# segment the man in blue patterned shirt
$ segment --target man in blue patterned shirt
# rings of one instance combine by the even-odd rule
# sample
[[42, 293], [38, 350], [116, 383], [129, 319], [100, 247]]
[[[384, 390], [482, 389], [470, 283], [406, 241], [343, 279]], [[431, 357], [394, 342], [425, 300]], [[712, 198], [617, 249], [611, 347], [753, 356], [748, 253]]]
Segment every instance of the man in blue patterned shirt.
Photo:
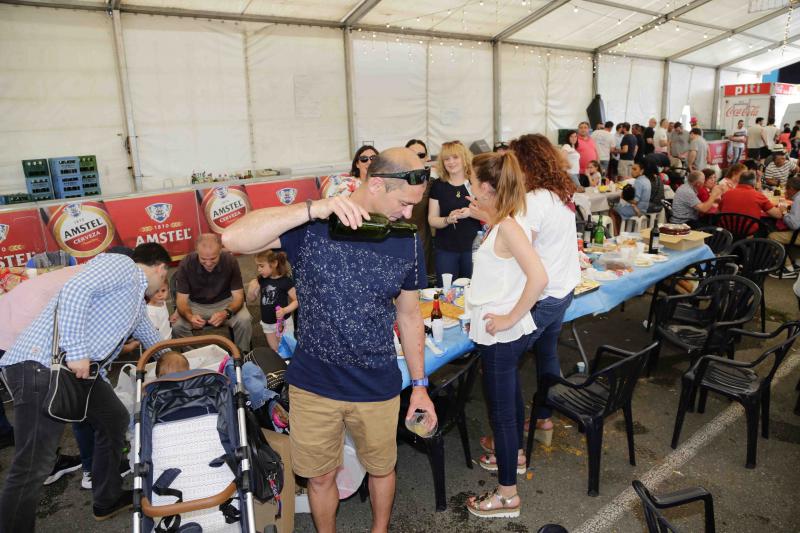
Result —
[[410, 217], [414, 205], [422, 200], [429, 174], [416, 154], [407, 148], [392, 148], [384, 151], [371, 163], [365, 182], [346, 199], [340, 196], [286, 207], [255, 210], [224, 232], [223, 242], [230, 251], [249, 253], [282, 246], [292, 263], [300, 308], [298, 343], [286, 377], [290, 385], [292, 455], [295, 473], [309, 479], [310, 506], [317, 531], [327, 533], [335, 532], [335, 516], [339, 498], [334, 476], [341, 463], [345, 428], [352, 434], [358, 455], [368, 473], [373, 516], [372, 533], [387, 532], [395, 490], [396, 428], [402, 379], [397, 363], [392, 330], [396, 318], [413, 386], [407, 418], [418, 409], [428, 412], [430, 430], [437, 419], [425, 385], [424, 372], [424, 335], [417, 290], [427, 285], [424, 257], [419, 237], [391, 237], [379, 242], [332, 240], [325, 219], [335, 213], [343, 223], [355, 229], [374, 212], [393, 220]]
[[[48, 389], [54, 316], [57, 306], [58, 310], [59, 345], [66, 355], [67, 366], [80, 378], [88, 378], [90, 363], [103, 361], [107, 366], [119, 353], [128, 336], [136, 337], [146, 349], [161, 339], [147, 317], [144, 297], [153, 295], [164, 283], [170, 256], [160, 244], [146, 243], [136, 248], [132, 258], [117, 254], [102, 254], [89, 261], [82, 271], [66, 282], [60, 292], [21, 334], [0, 360], [0, 366], [13, 397], [16, 449], [0, 499], [0, 533], [33, 532], [40, 488], [53, 466], [64, 425], [45, 414], [44, 401]], [[122, 491], [119, 466], [130, 416], [106, 380], [98, 379], [91, 393], [87, 417], [95, 431], [95, 444], [92, 468], [94, 517], [103, 521], [132, 505], [132, 491]]]

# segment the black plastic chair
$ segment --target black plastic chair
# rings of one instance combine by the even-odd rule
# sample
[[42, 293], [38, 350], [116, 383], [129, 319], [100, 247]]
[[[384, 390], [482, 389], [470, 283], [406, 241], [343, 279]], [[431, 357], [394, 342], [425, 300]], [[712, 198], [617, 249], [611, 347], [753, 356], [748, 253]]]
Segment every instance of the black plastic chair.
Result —
[[[698, 283], [704, 279], [723, 274], [737, 274], [738, 268], [735, 255], [727, 255], [698, 261], [686, 266], [683, 270], [656, 283], [654, 287], [646, 325], [646, 329], [650, 331], [652, 325], [658, 298], [665, 295], [679, 294], [679, 287], [685, 287], [686, 283], [681, 282]], [[692, 321], [696, 312], [691, 305], [679, 304], [675, 311], [675, 318], [679, 319], [685, 317]]]
[[[699, 390], [698, 413], [704, 413], [708, 392], [714, 392], [739, 403], [744, 407], [747, 425], [747, 454], [746, 467], [755, 469], [759, 419], [759, 410], [761, 414], [762, 437], [767, 439], [769, 434], [769, 418], [770, 396], [772, 379], [785, 357], [800, 334], [800, 321], [786, 322], [772, 333], [753, 332], [740, 329], [733, 329], [728, 333], [737, 337], [748, 336], [764, 340], [776, 338], [783, 332], [788, 336], [785, 340], [763, 352], [761, 356], [752, 362], [734, 361], [712, 355], [704, 355], [683, 375], [681, 395], [671, 445], [674, 450], [677, 446], [685, 414], [693, 400], [695, 393]], [[774, 356], [770, 368], [766, 364], [762, 365], [770, 356]], [[762, 370], [760, 375], [756, 370], [761, 368], [769, 370]]]
[[[585, 430], [588, 450], [589, 475], [588, 492], [590, 496], [598, 496], [604, 419], [621, 409], [624, 415], [630, 464], [635, 466], [633, 424], [631, 404], [632, 396], [636, 383], [657, 343], [653, 343], [639, 352], [634, 353], [609, 346], [600, 346], [592, 363], [591, 375], [574, 374], [566, 378], [559, 376], [547, 375], [542, 379], [544, 390], [538, 390], [534, 396], [526, 452], [526, 464], [530, 466], [535, 430], [535, 410], [537, 405], [546, 405], [578, 423]], [[616, 357], [620, 360], [598, 371], [602, 356]]]
[[704, 501], [704, 513], [705, 533], [715, 533], [715, 522], [712, 495], [705, 489], [701, 487], [689, 488], [658, 496], [652, 495], [640, 480], [633, 480], [632, 486], [642, 502], [648, 533], [666, 533], [673, 532], [677, 533], [680, 531], [661, 514], [660, 510], [667, 509], [699, 501]]
[[706, 226], [698, 228], [698, 231], [709, 233], [712, 235], [706, 238], [705, 242], [715, 255], [726, 255], [729, 251], [733, 243], [733, 235], [727, 230], [721, 227], [713, 226]]
[[730, 254], [738, 257], [739, 275], [746, 277], [755, 283], [762, 292], [760, 301], [761, 317], [761, 331], [765, 332], [766, 312], [764, 289], [764, 281], [768, 275], [781, 269], [784, 263], [786, 251], [782, 245], [772, 240], [760, 238], [737, 241], [731, 249]]
[[[688, 355], [692, 364], [703, 354], [726, 354], [733, 358], [733, 342], [727, 333], [730, 329], [742, 326], [751, 320], [755, 314], [762, 293], [757, 285], [749, 279], [736, 275], [719, 275], [702, 280], [694, 293], [665, 296], [658, 299], [653, 340], [662, 340], [678, 347]], [[661, 343], [651, 357], [648, 367], [648, 377], [657, 366]], [[693, 309], [692, 316], [681, 315], [678, 311], [681, 304]]]
[[766, 226], [760, 219], [738, 213], [717, 213], [711, 219], [713, 225], [727, 229], [733, 236], [734, 242], [751, 237], [765, 237], [767, 232]]

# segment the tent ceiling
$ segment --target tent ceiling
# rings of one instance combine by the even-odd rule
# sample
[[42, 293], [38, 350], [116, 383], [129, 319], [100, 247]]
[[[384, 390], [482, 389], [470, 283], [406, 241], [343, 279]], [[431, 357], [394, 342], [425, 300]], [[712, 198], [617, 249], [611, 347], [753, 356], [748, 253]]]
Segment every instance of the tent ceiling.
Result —
[[[678, 61], [710, 66], [721, 65], [760, 72], [793, 62], [800, 49], [789, 46], [781, 57], [767, 49], [783, 39], [786, 29], [789, 0], [778, 1], [775, 9], [750, 13], [747, 0], [493, 0], [101, 0], [0, 0], [4, 3], [85, 9], [103, 9], [110, 4], [124, 11], [209, 17], [238, 18], [268, 22], [309, 23], [317, 22], [326, 26], [353, 26], [408, 34], [489, 40], [498, 35], [510, 41], [584, 50], [595, 50], [624, 37], [624, 42], [603, 53], [626, 54], [663, 59], [673, 56]], [[754, 27], [739, 31], [728, 40], [729, 32], [772, 13], [774, 18]], [[800, 12], [791, 17], [789, 35], [800, 34]], [[519, 23], [542, 9], [543, 16], [523, 27], [514, 27]], [[648, 25], [668, 15], [670, 19], [657, 29], [648, 29]], [[509, 29], [517, 31], [507, 36]]]

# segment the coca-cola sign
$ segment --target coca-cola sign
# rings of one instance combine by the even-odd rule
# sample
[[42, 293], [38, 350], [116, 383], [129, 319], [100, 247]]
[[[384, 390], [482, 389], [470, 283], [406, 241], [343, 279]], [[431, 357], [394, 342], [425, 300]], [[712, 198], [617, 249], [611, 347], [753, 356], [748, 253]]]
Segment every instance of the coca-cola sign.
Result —
[[725, 111], [725, 117], [757, 117], [760, 111], [760, 107], [756, 105], [750, 105], [746, 103], [735, 103], [728, 106]]

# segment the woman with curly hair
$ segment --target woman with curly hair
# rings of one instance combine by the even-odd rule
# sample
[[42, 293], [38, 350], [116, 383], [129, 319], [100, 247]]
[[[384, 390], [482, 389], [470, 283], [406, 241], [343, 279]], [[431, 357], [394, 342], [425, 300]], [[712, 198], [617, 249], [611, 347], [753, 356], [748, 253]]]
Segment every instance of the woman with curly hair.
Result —
[[[544, 265], [549, 282], [531, 311], [536, 328], [531, 337], [529, 348], [535, 348], [537, 368], [538, 390], [543, 391], [543, 376], [550, 374], [558, 376], [561, 372], [557, 349], [557, 344], [564, 316], [573, 299], [573, 291], [581, 278], [576, 237], [575, 212], [572, 197], [575, 191], [575, 185], [566, 171], [561, 152], [542, 134], [527, 134], [511, 142], [510, 148], [516, 154], [525, 177], [526, 187], [526, 222], [530, 227], [533, 246]], [[553, 424], [551, 420], [551, 410], [543, 407], [541, 401], [537, 401], [538, 406], [534, 415], [536, 422], [536, 437], [549, 445], [553, 435]], [[494, 438], [483, 437], [480, 444], [487, 451], [494, 450]]]

